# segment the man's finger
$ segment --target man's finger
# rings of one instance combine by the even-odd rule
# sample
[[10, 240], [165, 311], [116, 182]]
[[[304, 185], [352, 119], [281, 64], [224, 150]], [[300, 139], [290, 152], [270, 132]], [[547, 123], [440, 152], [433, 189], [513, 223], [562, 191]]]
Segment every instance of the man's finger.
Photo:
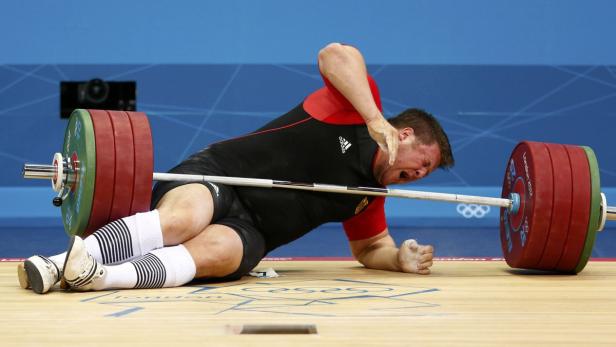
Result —
[[407, 247], [412, 250], [417, 250], [419, 246], [416, 240], [412, 239], [408, 239], [404, 241], [403, 244], [404, 247]]
[[431, 272], [432, 271], [428, 268], [424, 269], [422, 269], [417, 271], [416, 273], [418, 274], [425, 275], [429, 275]]
[[425, 245], [427, 246], [421, 246], [420, 253], [425, 254], [429, 253], [433, 253], [434, 251], [434, 250], [433, 246], [429, 245]]
[[382, 150], [387, 153], [389, 153], [387, 144], [383, 142], [377, 142], [378, 145], [381, 149]]
[[424, 254], [419, 257], [419, 261], [422, 263], [427, 262], [432, 260], [433, 258], [432, 254]]
[[418, 264], [418, 270], [421, 270], [430, 268], [433, 264], [433, 262], [432, 261], [428, 261], [426, 262], [422, 262]]
[[396, 159], [398, 148], [397, 138], [394, 136], [391, 136], [387, 137], [387, 142], [389, 158], [389, 165], [393, 165]]

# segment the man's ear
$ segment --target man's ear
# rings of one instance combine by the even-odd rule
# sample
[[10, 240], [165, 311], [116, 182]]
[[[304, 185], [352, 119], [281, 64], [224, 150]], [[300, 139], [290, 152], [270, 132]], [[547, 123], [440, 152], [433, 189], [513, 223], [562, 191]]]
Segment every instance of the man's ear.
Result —
[[399, 140], [402, 141], [409, 137], [414, 135], [414, 129], [409, 127], [402, 128], [404, 129], [399, 130]]

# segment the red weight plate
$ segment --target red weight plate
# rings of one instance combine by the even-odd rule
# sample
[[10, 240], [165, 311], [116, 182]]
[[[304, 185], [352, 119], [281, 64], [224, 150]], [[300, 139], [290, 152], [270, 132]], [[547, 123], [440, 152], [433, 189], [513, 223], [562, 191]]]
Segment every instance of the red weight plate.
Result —
[[127, 115], [122, 111], [107, 111], [109, 115], [114, 129], [115, 147], [115, 176], [114, 197], [109, 220], [110, 222], [130, 215], [133, 191], [134, 171], [134, 150], [132, 130], [130, 122]]
[[134, 179], [133, 198], [131, 206], [131, 215], [140, 212], [150, 211], [150, 207], [152, 190], [153, 166], [153, 149], [151, 133], [149, 122], [146, 115], [141, 112], [125, 112], [129, 117], [132, 127], [134, 147], [134, 161], [135, 165], [134, 172]]
[[568, 155], [564, 145], [558, 144], [546, 144], [549, 152], [553, 170], [553, 177], [554, 185], [553, 196], [552, 217], [549, 232], [544, 250], [540, 260], [534, 268], [545, 270], [554, 270], [561, 257], [569, 231], [569, 223], [571, 214], [572, 192], [571, 167]]
[[569, 232], [564, 246], [562, 255], [556, 267], [557, 270], [565, 272], [573, 272], [579, 260], [587, 234], [590, 215], [591, 195], [591, 185], [590, 170], [585, 151], [581, 147], [568, 145], [565, 146], [568, 153], [571, 165], [572, 177], [572, 200], [571, 217], [569, 227]]
[[88, 236], [108, 222], [110, 212], [113, 199], [113, 190], [115, 175], [115, 144], [112, 124], [106, 111], [98, 110], [88, 110], [92, 120], [94, 130], [96, 154], [95, 183], [91, 214], [86, 228], [83, 237]]
[[552, 166], [546, 144], [535, 142], [522, 142], [516, 146], [510, 158], [503, 185], [502, 197], [508, 198], [511, 191], [520, 194], [521, 206], [517, 213], [513, 214], [507, 209], [502, 208], [500, 228], [501, 242], [506, 261], [513, 268], [533, 268], [540, 259], [544, 249], [551, 221], [553, 188]]

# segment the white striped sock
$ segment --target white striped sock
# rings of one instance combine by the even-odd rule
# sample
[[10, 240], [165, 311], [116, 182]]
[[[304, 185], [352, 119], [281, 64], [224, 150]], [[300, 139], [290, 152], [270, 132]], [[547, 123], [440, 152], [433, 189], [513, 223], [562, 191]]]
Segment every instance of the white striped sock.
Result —
[[[137, 214], [132, 216], [126, 217], [108, 224], [102, 227], [92, 234], [84, 239], [87, 251], [99, 262], [103, 264], [119, 264], [139, 257], [147, 253], [152, 250], [163, 247], [163, 240], [159, 215], [157, 209], [149, 212]], [[49, 257], [60, 269], [63, 268], [66, 252]]]
[[106, 275], [95, 283], [93, 289], [100, 290], [118, 288], [151, 288], [174, 287], [180, 286], [187, 283], [193, 279], [196, 273], [196, 267], [191, 255], [183, 245], [164, 247], [151, 252], [138, 259], [118, 265], [109, 266], [105, 266], [106, 271]]

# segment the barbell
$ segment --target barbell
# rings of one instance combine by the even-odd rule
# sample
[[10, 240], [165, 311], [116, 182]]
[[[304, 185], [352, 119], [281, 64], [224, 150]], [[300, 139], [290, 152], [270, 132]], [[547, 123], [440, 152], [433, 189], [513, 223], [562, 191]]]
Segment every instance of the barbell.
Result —
[[292, 189], [323, 192], [394, 197], [485, 205], [500, 207], [500, 230], [501, 244], [506, 261], [511, 267], [577, 273], [584, 268], [590, 256], [597, 232], [603, 229], [606, 220], [616, 220], [616, 208], [608, 206], [604, 194], [600, 192], [599, 170], [595, 154], [590, 147], [526, 141], [519, 143], [512, 152], [506, 168], [501, 198], [370, 187], [357, 187], [251, 178], [161, 173], [153, 173], [153, 149], [149, 121], [143, 112], [133, 112], [77, 109], [71, 115], [65, 134], [62, 152], [55, 154], [51, 165], [24, 164], [23, 178], [49, 179], [58, 196], [54, 198], [54, 205], [61, 206], [63, 225], [69, 235], [88, 236], [103, 225], [120, 218], [149, 210], [153, 180], [164, 181], [209, 182], [239, 186]]

